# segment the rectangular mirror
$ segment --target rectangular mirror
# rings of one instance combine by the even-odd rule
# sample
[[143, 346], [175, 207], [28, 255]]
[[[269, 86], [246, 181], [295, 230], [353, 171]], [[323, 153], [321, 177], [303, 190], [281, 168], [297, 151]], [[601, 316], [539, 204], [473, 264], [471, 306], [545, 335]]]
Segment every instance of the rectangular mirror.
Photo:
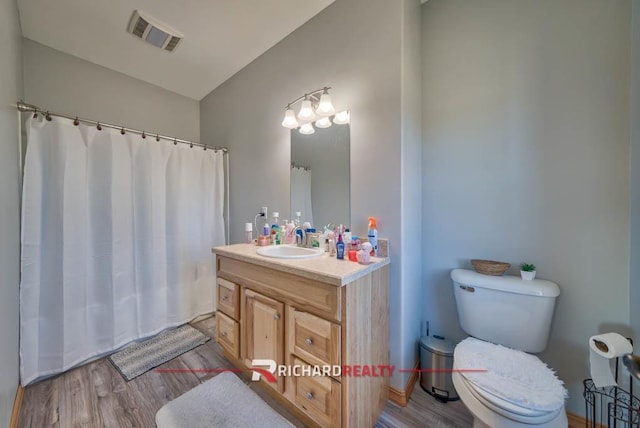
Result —
[[295, 215], [298, 211], [302, 213], [301, 222], [309, 221], [318, 232], [322, 231], [324, 226], [330, 223], [350, 225], [350, 128], [349, 124], [339, 125], [335, 124], [327, 128], [315, 128], [315, 132], [310, 135], [304, 135], [295, 129], [291, 131], [291, 162], [290, 187], [291, 191], [290, 218], [295, 220]]

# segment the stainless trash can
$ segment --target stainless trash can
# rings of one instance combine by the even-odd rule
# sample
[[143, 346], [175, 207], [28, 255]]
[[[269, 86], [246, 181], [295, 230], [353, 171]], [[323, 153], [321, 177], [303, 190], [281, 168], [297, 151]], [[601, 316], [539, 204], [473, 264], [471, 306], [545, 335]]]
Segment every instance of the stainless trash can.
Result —
[[420, 341], [421, 376], [420, 383], [422, 388], [437, 399], [444, 402], [451, 401], [459, 399], [458, 395], [455, 390], [452, 380], [453, 358], [454, 344], [442, 337], [433, 335], [435, 336], [423, 336]]

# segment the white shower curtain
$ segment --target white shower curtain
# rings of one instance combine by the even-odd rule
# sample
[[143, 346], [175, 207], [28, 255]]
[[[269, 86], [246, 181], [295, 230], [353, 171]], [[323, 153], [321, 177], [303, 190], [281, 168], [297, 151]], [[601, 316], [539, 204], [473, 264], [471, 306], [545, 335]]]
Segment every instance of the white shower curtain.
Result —
[[50, 123], [40, 118], [27, 121], [28, 142], [24, 173], [22, 227], [22, 272], [20, 302], [21, 326], [21, 383], [25, 385], [42, 376], [60, 372], [94, 356], [113, 350], [129, 342], [183, 323], [214, 309], [214, 260], [210, 248], [224, 243], [223, 199], [224, 195], [223, 153], [148, 138], [103, 127], [100, 132], [95, 126], [75, 125], [70, 120], [54, 117]]
[[295, 166], [292, 166], [291, 171], [291, 218], [295, 218], [295, 213], [300, 211], [302, 215], [301, 217], [303, 222], [307, 222], [307, 221], [313, 225], [313, 220], [311, 194], [311, 170]]

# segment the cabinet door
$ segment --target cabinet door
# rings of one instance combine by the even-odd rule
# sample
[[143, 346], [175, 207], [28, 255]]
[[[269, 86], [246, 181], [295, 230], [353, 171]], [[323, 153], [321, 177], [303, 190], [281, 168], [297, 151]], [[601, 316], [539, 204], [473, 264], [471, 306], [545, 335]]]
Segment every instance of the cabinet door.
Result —
[[[244, 309], [243, 314], [244, 318], [243, 325], [245, 329], [243, 336], [245, 365], [252, 368], [252, 359], [272, 359], [279, 365], [284, 363], [284, 304], [247, 289], [244, 292]], [[282, 393], [284, 383], [282, 378], [277, 378], [277, 383], [265, 383]]]

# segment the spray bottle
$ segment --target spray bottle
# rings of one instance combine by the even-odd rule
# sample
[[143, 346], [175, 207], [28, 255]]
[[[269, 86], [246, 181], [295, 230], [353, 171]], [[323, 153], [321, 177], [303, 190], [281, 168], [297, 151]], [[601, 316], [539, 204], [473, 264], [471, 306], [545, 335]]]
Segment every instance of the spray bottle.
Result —
[[378, 252], [378, 240], [377, 221], [375, 217], [369, 217], [368, 220], [369, 221], [368, 228], [368, 240], [372, 247], [370, 255], [373, 256], [377, 256]]

